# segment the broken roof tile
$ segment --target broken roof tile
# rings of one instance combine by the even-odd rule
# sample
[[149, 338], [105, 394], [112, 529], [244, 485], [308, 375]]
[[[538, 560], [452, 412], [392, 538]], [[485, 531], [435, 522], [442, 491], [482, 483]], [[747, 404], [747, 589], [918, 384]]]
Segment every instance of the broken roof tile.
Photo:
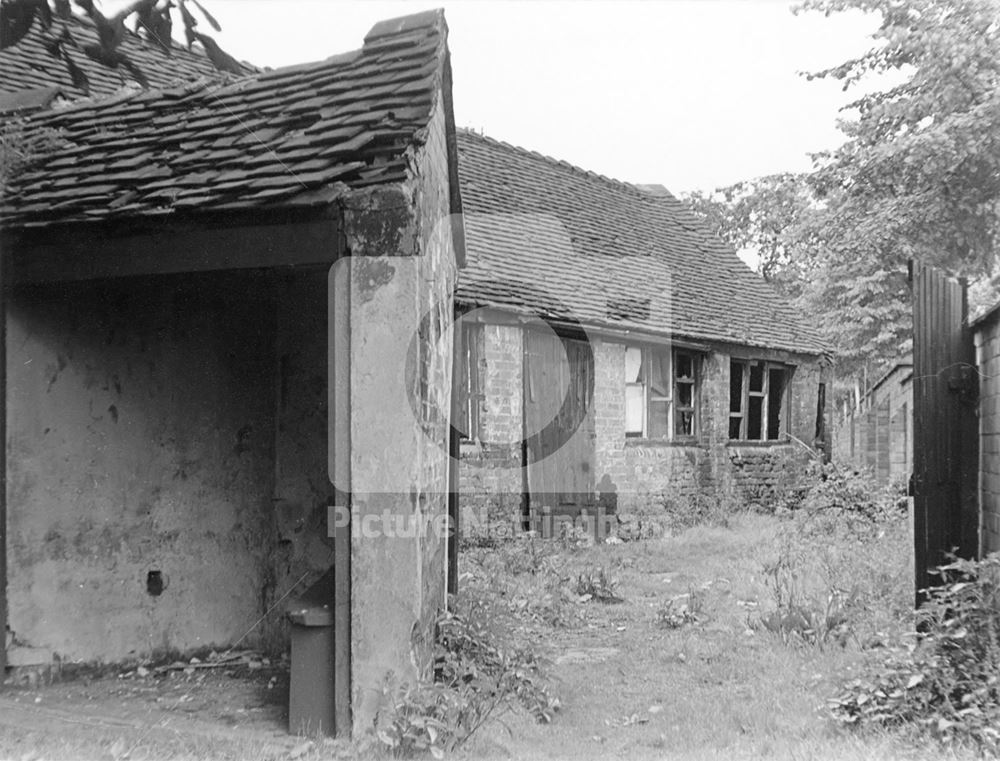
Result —
[[[568, 164], [466, 131], [458, 132], [460, 184], [464, 208], [467, 266], [460, 273], [456, 299], [462, 303], [540, 314], [561, 306], [566, 315], [587, 325], [820, 354], [826, 349], [817, 332], [666, 189], [658, 192], [599, 176]], [[648, 318], [630, 317], [608, 307], [608, 302], [624, 298], [649, 302]]]
[[[96, 100], [29, 116], [25, 129], [57, 129], [67, 146], [37, 159], [12, 177], [0, 205], [0, 218], [13, 227], [123, 216], [161, 215], [179, 209], [279, 206], [294, 195], [296, 204], [329, 202], [349, 187], [404, 180], [410, 167], [406, 154], [409, 145], [420, 142], [443, 79], [447, 31], [441, 13], [436, 11], [389, 22], [373, 29], [377, 42], [352, 54], [270, 72], [253, 72], [239, 79], [193, 71], [198, 80], [157, 82], [163, 89], [121, 91], [111, 103]], [[17, 52], [32, 50], [19, 44], [3, 51], [0, 61], [18, 59]], [[395, 43], [387, 30], [399, 26], [401, 38]]]

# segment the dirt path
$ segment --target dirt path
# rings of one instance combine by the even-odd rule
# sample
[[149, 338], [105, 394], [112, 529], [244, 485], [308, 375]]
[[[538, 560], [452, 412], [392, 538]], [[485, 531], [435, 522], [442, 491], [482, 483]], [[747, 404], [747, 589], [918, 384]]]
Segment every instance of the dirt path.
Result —
[[[733, 522], [732, 528], [696, 528], [674, 538], [561, 551], [545, 561], [569, 582], [577, 574], [604, 568], [624, 601], [617, 604], [558, 600], [531, 587], [503, 591], [503, 600], [527, 611], [507, 622], [513, 636], [532, 644], [552, 662], [551, 673], [563, 707], [550, 725], [538, 725], [526, 716], [511, 714], [486, 729], [458, 753], [458, 757], [500, 759], [858, 759], [937, 759], [937, 749], [905, 750], [888, 737], [859, 738], [836, 731], [825, 717], [824, 702], [835, 690], [838, 681], [861, 663], [858, 649], [794, 647], [748, 625], [755, 607], [770, 600], [761, 569], [775, 526], [774, 519], [750, 516]], [[308, 745], [286, 734], [287, 676], [282, 670], [264, 670], [121, 679], [114, 677], [0, 694], [0, 758], [23, 760], [91, 758], [114, 761], [185, 758], [316, 760], [349, 756], [344, 745]], [[675, 599], [687, 600], [695, 619], [682, 623], [661, 613]]]
[[[563, 557], [570, 575], [598, 567], [608, 570], [625, 602], [619, 604], [583, 603], [579, 623], [568, 627], [535, 626], [531, 634], [555, 664], [552, 671], [563, 708], [552, 725], [540, 726], [519, 716], [508, 720], [509, 730], [498, 726], [468, 749], [469, 756], [527, 759], [858, 759], [937, 758], [901, 748], [889, 737], [861, 739], [838, 731], [825, 717], [825, 700], [835, 691], [838, 680], [858, 667], [862, 656], [857, 650], [786, 645], [769, 632], [750, 627], [753, 612], [771, 601], [761, 570], [776, 525], [773, 518], [750, 516], [734, 521], [730, 528], [696, 528], [675, 538], [595, 547]], [[690, 602], [693, 594], [697, 620], [673, 628], [666, 623], [669, 611]]]
[[0, 695], [0, 756], [16, 758], [99, 758], [114, 761], [143, 758], [271, 758], [287, 756], [301, 740], [286, 733], [287, 676], [282, 669], [255, 670], [235, 669], [190, 674], [175, 671], [170, 674], [120, 677], [114, 674], [91, 680], [76, 680], [35, 689], [14, 688]]

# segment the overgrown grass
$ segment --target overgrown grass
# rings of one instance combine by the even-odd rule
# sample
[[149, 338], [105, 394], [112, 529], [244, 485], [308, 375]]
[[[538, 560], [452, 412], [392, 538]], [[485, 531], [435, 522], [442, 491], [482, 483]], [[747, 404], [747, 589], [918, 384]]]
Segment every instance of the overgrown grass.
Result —
[[930, 737], [944, 747], [968, 747], [988, 757], [1000, 757], [1000, 555], [993, 554], [980, 561], [956, 560], [939, 570], [942, 583], [928, 592], [928, 599], [918, 613], [919, 629], [908, 641], [895, 644], [859, 678], [849, 682], [842, 694], [832, 701], [832, 713], [840, 722], [869, 730], [873, 727], [896, 727], [915, 737]]
[[783, 639], [824, 647], [853, 645], [862, 649], [886, 645], [912, 626], [912, 542], [906, 502], [891, 488], [881, 488], [866, 476], [829, 465], [818, 472], [822, 477], [805, 496], [799, 509], [784, 514], [762, 568], [769, 592], [769, 605], [760, 618], [760, 624]]
[[[827, 702], [845, 679], [859, 678], [885, 646], [913, 627], [911, 544], [906, 502], [893, 490], [875, 490], [863, 475], [829, 470], [793, 509], [773, 516], [736, 511], [710, 525], [696, 525], [671, 537], [582, 547], [527, 538], [488, 554], [463, 558], [465, 593], [493, 595], [511, 636], [528, 638], [557, 664], [554, 673], [563, 708], [553, 725], [540, 728], [521, 721], [488, 732], [469, 749], [477, 756], [532, 758], [706, 758], [929, 759], [974, 757], [960, 747], [941, 749], [886, 730], [860, 735], [844, 731], [828, 714]], [[600, 581], [599, 568], [623, 604], [610, 606], [580, 603], [579, 578]], [[803, 625], [770, 628], [763, 623], [778, 612], [802, 614]]]

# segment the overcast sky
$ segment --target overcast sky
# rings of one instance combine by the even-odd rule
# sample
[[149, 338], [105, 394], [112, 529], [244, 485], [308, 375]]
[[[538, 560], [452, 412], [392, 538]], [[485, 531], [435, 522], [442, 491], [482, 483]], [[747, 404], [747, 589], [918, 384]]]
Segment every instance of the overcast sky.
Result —
[[454, 99], [457, 124], [625, 181], [662, 184], [675, 192], [711, 188], [769, 173], [809, 169], [808, 153], [838, 145], [837, 110], [851, 99], [835, 82], [808, 81], [799, 74], [842, 62], [870, 47], [877, 20], [858, 14], [825, 18], [819, 14], [792, 15], [790, 3], [777, 0], [645, 0], [641, 2], [532, 2], [461, 0], [454, 2], [337, 2], [329, 0], [204, 0], [223, 25], [220, 43], [237, 57], [273, 67], [319, 59], [361, 46], [364, 35], [376, 21], [439, 6], [445, 7], [454, 72]]
[[[786, 0], [645, 0], [632, 2], [476, 0], [383, 1], [339, 0], [202, 0], [224, 26], [217, 39], [235, 57], [272, 67], [317, 60], [360, 47], [367, 31], [378, 21], [443, 5], [450, 30], [456, 123], [611, 177], [637, 183], [661, 183], [676, 193], [697, 189], [707, 190], [765, 174], [810, 169], [809, 153], [834, 147], [841, 141], [836, 126], [839, 108], [852, 100], [834, 81], [808, 81], [799, 74], [838, 64], [869, 49], [878, 19], [854, 13], [826, 18], [816, 13], [793, 15]], [[103, 6], [110, 14], [122, 0], [108, 0]]]

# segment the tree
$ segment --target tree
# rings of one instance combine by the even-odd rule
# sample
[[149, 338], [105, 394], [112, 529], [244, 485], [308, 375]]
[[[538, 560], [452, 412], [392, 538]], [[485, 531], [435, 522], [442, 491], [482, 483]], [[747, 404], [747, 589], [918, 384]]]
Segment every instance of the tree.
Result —
[[707, 194], [695, 191], [685, 198], [693, 209], [720, 237], [737, 250], [750, 250], [759, 257], [758, 271], [781, 292], [790, 297], [800, 297], [804, 283], [808, 282], [807, 257], [802, 256], [806, 223], [818, 210], [805, 174], [777, 174], [738, 183]]
[[[847, 91], [866, 83], [871, 75], [900, 72], [902, 83], [862, 95], [847, 107], [848, 115], [837, 123], [846, 139], [842, 147], [814, 156], [814, 172], [804, 176], [780, 176], [717, 191], [708, 200], [726, 207], [709, 218], [733, 227], [721, 233], [730, 242], [744, 239], [764, 246], [762, 262], [800, 282], [790, 291], [818, 320], [846, 367], [897, 355], [908, 346], [911, 327], [905, 262], [912, 257], [972, 279], [983, 279], [996, 272], [1000, 205], [1000, 8], [991, 0], [808, 0], [796, 10], [829, 14], [858, 9], [879, 16], [874, 46], [863, 56], [809, 77], [839, 80]], [[780, 234], [771, 232], [770, 223], [786, 223]]]
[[[172, 9], [178, 9], [185, 31], [188, 47], [197, 42], [204, 48], [208, 57], [218, 70], [240, 74], [243, 70], [238, 61], [221, 49], [212, 37], [197, 30], [198, 20], [187, 7], [185, 0], [148, 0], [136, 0], [108, 18], [97, 8], [92, 0], [74, 0], [76, 4], [94, 23], [98, 36], [97, 43], [79, 43], [73, 36], [69, 22], [72, 12], [70, 0], [0, 0], [0, 49], [17, 45], [37, 23], [50, 32], [49, 53], [64, 64], [75, 85], [86, 92], [89, 87], [86, 75], [73, 59], [72, 50], [79, 49], [89, 58], [109, 68], [123, 67], [145, 88], [149, 82], [141, 70], [120, 47], [126, 35], [126, 20], [133, 17], [136, 32], [141, 30], [169, 56], [172, 51]], [[221, 32], [221, 24], [196, 0], [189, 0], [214, 29]]]

